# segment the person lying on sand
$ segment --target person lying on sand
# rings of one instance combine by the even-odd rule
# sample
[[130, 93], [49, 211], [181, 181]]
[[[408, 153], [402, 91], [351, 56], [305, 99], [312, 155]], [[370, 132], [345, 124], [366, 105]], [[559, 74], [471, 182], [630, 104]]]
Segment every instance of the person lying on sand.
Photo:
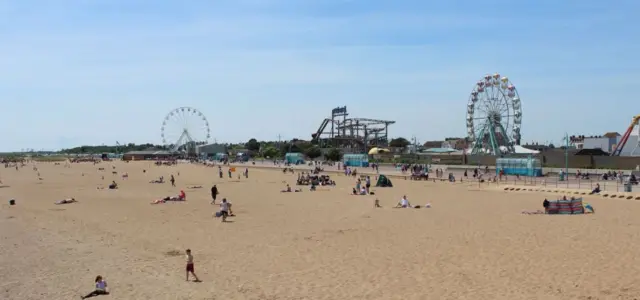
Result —
[[176, 196], [168, 196], [166, 197], [161, 199], [157, 199], [151, 202], [151, 204], [162, 204], [167, 202], [168, 201], [185, 201]]
[[195, 185], [193, 186], [189, 186], [186, 188], [193, 189], [198, 189], [203, 187], [200, 185]]
[[160, 183], [160, 184], [164, 183], [164, 177], [162, 176], [160, 176], [159, 179], [150, 181], [150, 183]]
[[78, 202], [79, 201], [77, 201], [73, 198], [65, 198], [67, 199], [60, 200], [55, 202], [56, 205], [67, 204]]
[[540, 214], [546, 214], [546, 212], [541, 210], [536, 210], [538, 211], [522, 211], [522, 214], [532, 215], [537, 214], [535, 215]]
[[184, 191], [181, 191], [179, 195], [175, 196], [168, 196], [164, 198], [160, 199], [157, 199], [151, 202], [151, 204], [160, 204], [165, 203], [168, 201], [186, 201], [186, 193], [185, 195]]
[[95, 280], [95, 290], [85, 296], [81, 296], [81, 299], [84, 299], [94, 297], [100, 295], [108, 295], [109, 293], [107, 289], [108, 286], [106, 281], [101, 277], [103, 276], [98, 275]]

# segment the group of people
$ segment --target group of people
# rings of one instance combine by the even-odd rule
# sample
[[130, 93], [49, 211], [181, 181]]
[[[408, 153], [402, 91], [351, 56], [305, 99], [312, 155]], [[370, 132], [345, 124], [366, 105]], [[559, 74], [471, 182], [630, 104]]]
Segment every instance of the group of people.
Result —
[[364, 185], [361, 178], [356, 179], [356, 184], [354, 188], [352, 190], [352, 194], [355, 195], [365, 195], [372, 194], [370, 190], [371, 184], [371, 180], [370, 176], [366, 176], [364, 180]]

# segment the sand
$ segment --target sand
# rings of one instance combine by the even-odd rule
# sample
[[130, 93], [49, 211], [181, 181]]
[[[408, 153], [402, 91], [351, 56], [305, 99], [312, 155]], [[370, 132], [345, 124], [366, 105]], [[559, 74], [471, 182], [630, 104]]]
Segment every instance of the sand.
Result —
[[[94, 277], [99, 274], [107, 278], [112, 294], [94, 299], [472, 299], [635, 299], [640, 293], [640, 268], [638, 250], [640, 243], [640, 202], [620, 199], [586, 198], [598, 211], [593, 215], [560, 216], [522, 215], [521, 210], [539, 210], [543, 197], [558, 198], [558, 194], [504, 192], [475, 185], [409, 181], [394, 178], [394, 188], [375, 188], [376, 196], [348, 196], [354, 179], [335, 175], [338, 186], [328, 191], [293, 193], [280, 193], [284, 181], [294, 183], [294, 175], [285, 175], [276, 170], [250, 169], [250, 179], [218, 179], [216, 169], [186, 164], [170, 167], [157, 167], [145, 162], [99, 164], [73, 164], [71, 168], [45, 163], [38, 164], [43, 181], [29, 168], [0, 170], [5, 187], [0, 189], [0, 299], [73, 299], [92, 290]], [[218, 207], [210, 205], [209, 188], [214, 182], [233, 204], [236, 215], [228, 224], [211, 217]], [[201, 283], [185, 282], [183, 250], [192, 249]], [[183, 188], [189, 197], [187, 202], [150, 205], [150, 200], [178, 193]], [[433, 204], [429, 209], [391, 209], [404, 193], [415, 204]], [[147, 183], [154, 177], [178, 173], [177, 186]], [[120, 183], [120, 190], [96, 190], [99, 184], [106, 185], [113, 178]], [[80, 203], [54, 206], [54, 201], [74, 196]], [[112, 164], [119, 173], [129, 172], [128, 181], [110, 173]], [[379, 197], [383, 208], [373, 209], [374, 197]], [[16, 198], [17, 206], [6, 205], [8, 198]], [[186, 189], [190, 185], [204, 185], [203, 189]]]

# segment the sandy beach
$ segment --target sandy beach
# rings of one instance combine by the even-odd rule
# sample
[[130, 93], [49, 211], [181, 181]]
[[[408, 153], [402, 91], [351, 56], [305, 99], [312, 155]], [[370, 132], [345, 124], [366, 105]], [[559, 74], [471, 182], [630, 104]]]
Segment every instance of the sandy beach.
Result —
[[[42, 181], [29, 166], [18, 170], [2, 168], [0, 175], [6, 187], [0, 188], [0, 299], [76, 299], [92, 290], [94, 276], [103, 275], [109, 284], [111, 294], [92, 299], [509, 299], [636, 299], [640, 293], [640, 217], [640, 203], [636, 201], [585, 196], [596, 209], [597, 214], [568, 216], [522, 215], [521, 210], [540, 210], [543, 198], [557, 199], [558, 194], [530, 193], [512, 193], [473, 185], [410, 181], [393, 178], [394, 188], [374, 188], [375, 196], [349, 196], [355, 179], [331, 174], [338, 186], [313, 192], [279, 193], [286, 183], [295, 184], [295, 175], [262, 168], [250, 168], [249, 179], [218, 178], [217, 169], [187, 164], [157, 167], [147, 162], [104, 162], [100, 164], [72, 164], [70, 168], [49, 163], [37, 163]], [[217, 184], [222, 196], [231, 200], [236, 216], [223, 223], [211, 216], [219, 208], [210, 204], [210, 186]], [[203, 282], [186, 282], [184, 251], [187, 247], [193, 250], [196, 272]], [[151, 200], [177, 194], [181, 189], [187, 193], [187, 202], [150, 205]], [[431, 209], [392, 209], [405, 193], [413, 204], [431, 203]], [[176, 175], [177, 185], [148, 183], [154, 178]], [[121, 187], [117, 190], [99, 190], [95, 187], [107, 185], [115, 179]], [[56, 200], [75, 197], [79, 203], [54, 205]], [[377, 196], [383, 208], [372, 207]], [[16, 198], [17, 206], [7, 205], [10, 198]], [[130, 176], [125, 180], [120, 177], [125, 172]]]

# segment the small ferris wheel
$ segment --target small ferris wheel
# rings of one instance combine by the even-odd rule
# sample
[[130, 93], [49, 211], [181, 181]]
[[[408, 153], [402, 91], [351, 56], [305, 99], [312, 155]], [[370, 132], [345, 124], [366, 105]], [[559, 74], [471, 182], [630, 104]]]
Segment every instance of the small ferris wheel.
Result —
[[468, 138], [473, 142], [471, 154], [487, 154], [496, 155], [515, 152], [515, 145], [520, 145], [522, 116], [521, 102], [517, 90], [508, 77], [502, 77], [497, 73], [490, 75], [485, 75], [483, 79], [477, 82], [468, 100], [466, 121]]
[[195, 152], [195, 146], [204, 144], [210, 139], [210, 132], [209, 123], [204, 114], [195, 108], [187, 107], [182, 107], [171, 110], [164, 118], [161, 129], [161, 136], [163, 144], [169, 148], [171, 152], [185, 151], [191, 153]]

